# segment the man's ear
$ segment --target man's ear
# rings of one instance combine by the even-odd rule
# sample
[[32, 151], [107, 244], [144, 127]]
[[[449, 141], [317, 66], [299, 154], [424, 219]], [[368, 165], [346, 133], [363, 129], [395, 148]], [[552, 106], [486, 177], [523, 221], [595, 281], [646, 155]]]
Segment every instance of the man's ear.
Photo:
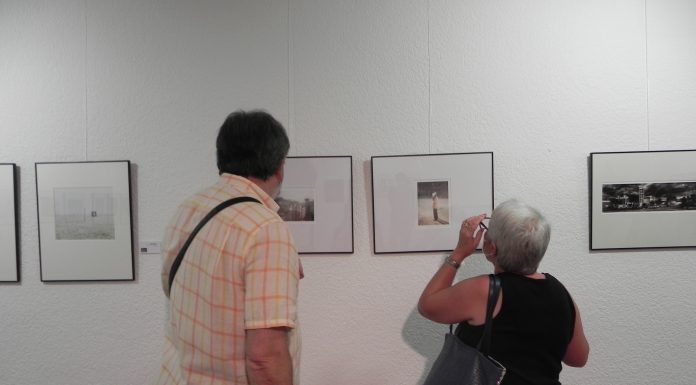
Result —
[[285, 159], [283, 159], [278, 169], [275, 173], [274, 175], [275, 175], [279, 182], [282, 182], [284, 177], [284, 171]]

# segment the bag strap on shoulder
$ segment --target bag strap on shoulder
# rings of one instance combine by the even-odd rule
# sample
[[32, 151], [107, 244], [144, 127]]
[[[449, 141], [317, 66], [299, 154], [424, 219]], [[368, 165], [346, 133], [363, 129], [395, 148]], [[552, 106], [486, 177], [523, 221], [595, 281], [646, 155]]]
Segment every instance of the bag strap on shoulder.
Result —
[[487, 304], [486, 316], [484, 330], [481, 338], [477, 346], [477, 349], [487, 356], [490, 350], [492, 330], [492, 320], [493, 314], [501, 287], [500, 278], [494, 274], [489, 274], [489, 290]]
[[169, 274], [169, 284], [168, 289], [171, 293], [171, 287], [177, 272], [183, 260], [185, 254], [190, 245], [197, 234], [209, 220], [221, 211], [230, 206], [238, 203], [247, 202], [251, 202], [262, 203], [254, 198], [246, 196], [242, 197], [232, 198], [221, 203], [212, 209], [193, 230], [177, 255], [171, 267]]

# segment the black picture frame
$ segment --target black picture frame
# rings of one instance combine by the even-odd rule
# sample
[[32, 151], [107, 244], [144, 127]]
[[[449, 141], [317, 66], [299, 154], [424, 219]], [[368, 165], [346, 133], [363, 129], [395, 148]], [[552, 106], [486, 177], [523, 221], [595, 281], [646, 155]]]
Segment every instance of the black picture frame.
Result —
[[50, 162], [35, 162], [38, 229], [41, 282], [100, 281], [135, 281], [134, 248], [131, 182], [131, 165], [129, 160], [110, 160], [104, 161]]
[[18, 169], [16, 163], [0, 163], [0, 282], [7, 283], [15, 283], [21, 281], [19, 217], [18, 190]]
[[589, 207], [590, 225], [589, 250], [595, 250], [696, 247], [696, 150], [664, 150], [653, 151], [592, 152], [589, 157]]
[[284, 178], [279, 195], [276, 200], [280, 207], [279, 214], [286, 222], [294, 238], [299, 254], [350, 254], [354, 252], [353, 186], [352, 155], [334, 155], [332, 156], [290, 156], [286, 158], [284, 169]]
[[494, 152], [465, 152], [436, 154], [372, 156], [371, 161], [373, 229], [373, 249], [375, 254], [438, 252], [450, 252], [456, 244], [461, 222], [466, 218], [483, 213], [491, 213], [494, 207]]

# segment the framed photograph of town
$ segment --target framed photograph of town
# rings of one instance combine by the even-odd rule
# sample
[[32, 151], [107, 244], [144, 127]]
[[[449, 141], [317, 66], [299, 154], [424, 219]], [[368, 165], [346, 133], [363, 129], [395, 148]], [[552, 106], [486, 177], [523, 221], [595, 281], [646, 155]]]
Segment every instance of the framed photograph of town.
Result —
[[488, 152], [425, 155], [379, 156], [372, 157], [372, 195], [374, 252], [378, 254], [385, 253], [401, 253], [451, 251], [456, 244], [461, 223], [466, 218], [483, 213], [491, 214], [493, 207], [493, 152]]
[[683, 247], [696, 247], [696, 150], [674, 151], [601, 152], [590, 154], [590, 250], [615, 249]]
[[352, 162], [352, 156], [320, 156], [315, 157], [286, 157], [284, 171], [284, 179], [279, 194], [275, 199], [279, 207], [278, 213], [288, 225], [300, 254], [336, 254], [353, 252]]
[[123, 281], [134, 280], [134, 254], [132, 226], [130, 171], [130, 161], [100, 161], [96, 162], [56, 162], [35, 164], [38, 214], [41, 281]]
[[0, 165], [0, 282], [19, 282], [20, 278], [19, 258], [18, 210], [17, 189], [17, 168], [15, 164], [8, 164], [4, 163]]

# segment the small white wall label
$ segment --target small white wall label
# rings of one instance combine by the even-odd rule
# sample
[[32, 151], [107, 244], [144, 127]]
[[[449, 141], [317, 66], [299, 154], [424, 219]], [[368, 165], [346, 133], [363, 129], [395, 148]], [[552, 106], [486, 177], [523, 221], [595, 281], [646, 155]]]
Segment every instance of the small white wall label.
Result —
[[161, 252], [161, 244], [160, 242], [152, 241], [142, 241], [144, 242], [140, 242], [140, 253], [143, 254], [160, 254]]

